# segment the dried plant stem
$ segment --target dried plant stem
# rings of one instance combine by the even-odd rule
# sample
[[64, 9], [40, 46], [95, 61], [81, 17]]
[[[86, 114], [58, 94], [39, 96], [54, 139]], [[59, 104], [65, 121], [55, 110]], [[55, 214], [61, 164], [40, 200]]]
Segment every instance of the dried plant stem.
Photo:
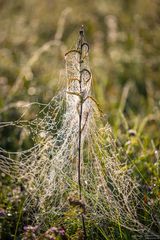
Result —
[[82, 117], [82, 108], [83, 104], [81, 100], [80, 106], [79, 119], [79, 133], [78, 133], [79, 135], [78, 140], [79, 138], [78, 149], [78, 179], [79, 193], [79, 197], [81, 201], [82, 197], [82, 193], [81, 178], [81, 133]]
[[[77, 167], [78, 174], [78, 178], [79, 194], [79, 198], [81, 201], [82, 197], [82, 193], [81, 176], [81, 164], [82, 152], [81, 154], [82, 146], [82, 140], [81, 142], [82, 137], [81, 133], [83, 132], [81, 130], [82, 126], [82, 122], [83, 104], [82, 87], [82, 53], [82, 45], [84, 41], [84, 32], [83, 27], [82, 25], [80, 32], [80, 36], [78, 45], [77, 47], [77, 51], [78, 49], [80, 53], [79, 57], [80, 71], [79, 90], [80, 94], [80, 102], [79, 119], [79, 132], [78, 141], [79, 139], [78, 146], [78, 169]], [[84, 240], [88, 239], [87, 238], [85, 223], [85, 220], [83, 212], [82, 214], [82, 221]]]

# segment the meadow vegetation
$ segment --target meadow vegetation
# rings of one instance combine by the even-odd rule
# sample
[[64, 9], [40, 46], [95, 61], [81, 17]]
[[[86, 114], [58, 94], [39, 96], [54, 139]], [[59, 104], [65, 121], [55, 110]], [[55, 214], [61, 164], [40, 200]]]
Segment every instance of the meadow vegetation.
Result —
[[[1, 169], [0, 182], [1, 187], [0, 200], [0, 236], [1, 240], [20, 239], [26, 240], [65, 239], [127, 239], [160, 239], [160, 233], [160, 92], [160, 4], [158, 0], [114, 0], [63, 1], [21, 0], [0, 0], [0, 165]], [[85, 39], [81, 43], [79, 37], [79, 30], [82, 23], [85, 27]], [[77, 166], [78, 156], [82, 166], [79, 176]], [[83, 93], [79, 89], [79, 82], [81, 78]]]

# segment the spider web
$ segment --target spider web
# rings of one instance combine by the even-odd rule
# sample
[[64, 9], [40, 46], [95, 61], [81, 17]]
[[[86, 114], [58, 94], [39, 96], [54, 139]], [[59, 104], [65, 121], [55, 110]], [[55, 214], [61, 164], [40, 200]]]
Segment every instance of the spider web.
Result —
[[[132, 170], [127, 167], [127, 158], [120, 146], [118, 146], [113, 136], [110, 125], [108, 123], [104, 125], [99, 107], [95, 100], [91, 95], [92, 78], [89, 66], [88, 54], [89, 48], [87, 42], [82, 45], [82, 57], [83, 61], [80, 67], [78, 50], [71, 50], [65, 55], [66, 65], [67, 88], [61, 91], [47, 104], [46, 103], [33, 120], [24, 120], [24, 113], [19, 120], [8, 122], [0, 122], [0, 128], [11, 126], [25, 128], [33, 136], [34, 144], [30, 149], [22, 151], [10, 152], [0, 148], [0, 166], [3, 172], [23, 183], [27, 194], [25, 205], [26, 208], [32, 209], [32, 216], [36, 215], [36, 221], [40, 221], [41, 217], [45, 217], [63, 212], [69, 207], [69, 197], [78, 196], [77, 171], [78, 145], [78, 123], [80, 107], [80, 101], [83, 101], [82, 124], [81, 132], [82, 138], [82, 144], [81, 149], [83, 153], [81, 164], [82, 197], [86, 210], [86, 220], [90, 219], [98, 223], [106, 219], [112, 222], [120, 224], [129, 229], [140, 232], [149, 231], [138, 221], [137, 212], [137, 207], [139, 203], [138, 194], [138, 184], [131, 176]], [[82, 76], [82, 92], [80, 93], [79, 86], [80, 72]], [[33, 105], [31, 104], [28, 109]]]

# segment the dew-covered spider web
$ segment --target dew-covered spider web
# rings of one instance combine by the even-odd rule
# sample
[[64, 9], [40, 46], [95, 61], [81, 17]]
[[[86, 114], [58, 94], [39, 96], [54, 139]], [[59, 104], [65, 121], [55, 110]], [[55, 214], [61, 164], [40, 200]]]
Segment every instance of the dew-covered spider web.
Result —
[[[25, 207], [31, 209], [36, 221], [40, 221], [42, 216], [45, 217], [61, 213], [70, 207], [69, 198], [78, 196], [78, 184], [77, 165], [78, 153], [79, 131], [79, 119], [80, 107], [82, 103], [81, 137], [82, 137], [81, 146], [82, 155], [81, 160], [81, 172], [82, 200], [85, 205], [86, 213], [85, 218], [100, 223], [105, 219], [135, 231], [142, 232], [148, 230], [138, 221], [137, 212], [137, 207], [139, 203], [138, 194], [138, 185], [135, 180], [131, 177], [132, 171], [127, 165], [127, 158], [120, 146], [118, 146], [113, 136], [110, 125], [102, 120], [102, 115], [98, 105], [91, 94], [92, 77], [89, 65], [88, 55], [89, 49], [88, 44], [84, 41], [81, 47], [81, 62], [79, 61], [80, 57], [80, 52], [78, 47], [74, 50], [69, 51], [65, 56], [66, 64], [66, 74], [67, 84], [66, 89], [61, 90], [49, 103], [44, 105], [33, 120], [25, 120], [25, 113], [16, 121], [0, 122], [0, 128], [4, 128], [8, 126], [24, 128], [32, 138], [34, 143], [32, 147], [24, 151], [10, 152], [0, 148], [0, 166], [3, 172], [23, 183], [27, 196], [25, 202]], [[81, 91], [78, 85], [81, 77]], [[30, 109], [34, 104], [30, 104], [26, 109]]]

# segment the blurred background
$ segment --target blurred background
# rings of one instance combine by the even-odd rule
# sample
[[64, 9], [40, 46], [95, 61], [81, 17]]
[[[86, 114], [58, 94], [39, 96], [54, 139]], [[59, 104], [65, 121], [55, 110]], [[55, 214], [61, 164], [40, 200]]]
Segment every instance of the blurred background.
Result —
[[[160, 125], [160, 0], [154, 0], [80, 0], [0, 0], [0, 121], [10, 121], [19, 117], [23, 112], [22, 106], [30, 102], [37, 102], [46, 103], [66, 84], [65, 73], [65, 63], [64, 56], [67, 51], [75, 47], [80, 26], [84, 24], [86, 38], [90, 46], [90, 64], [93, 77], [93, 94], [99, 103], [104, 113], [106, 113], [115, 135], [121, 142], [143, 176], [143, 183], [152, 186], [157, 183], [157, 174], [160, 143], [159, 139]], [[20, 138], [21, 130], [6, 129], [0, 129], [1, 146], [10, 150], [16, 150], [21, 143]], [[6, 208], [9, 203], [6, 199], [14, 184], [2, 174], [2, 181], [4, 186], [8, 186], [8, 190], [3, 192], [2, 207]], [[158, 204], [153, 202], [156, 196], [151, 196], [150, 204]]]
[[[127, 97], [123, 111], [133, 111], [134, 113], [141, 112], [143, 115], [159, 106], [160, 86], [160, 12], [160, 2], [157, 0], [101, 0], [97, 1], [91, 0], [84, 1], [50, 0], [0, 0], [0, 87], [1, 91], [0, 98], [0, 107], [2, 108], [8, 103], [18, 101], [48, 101], [53, 95], [57, 87], [61, 85], [63, 81], [64, 57], [65, 52], [74, 47], [76, 43], [79, 27], [84, 24], [86, 32], [86, 37], [90, 47], [90, 59], [92, 72], [94, 80], [93, 85], [94, 93], [105, 110], [109, 112], [119, 105], [124, 90]], [[58, 44], [50, 43], [56, 39]], [[46, 42], [50, 45], [45, 50]]]

